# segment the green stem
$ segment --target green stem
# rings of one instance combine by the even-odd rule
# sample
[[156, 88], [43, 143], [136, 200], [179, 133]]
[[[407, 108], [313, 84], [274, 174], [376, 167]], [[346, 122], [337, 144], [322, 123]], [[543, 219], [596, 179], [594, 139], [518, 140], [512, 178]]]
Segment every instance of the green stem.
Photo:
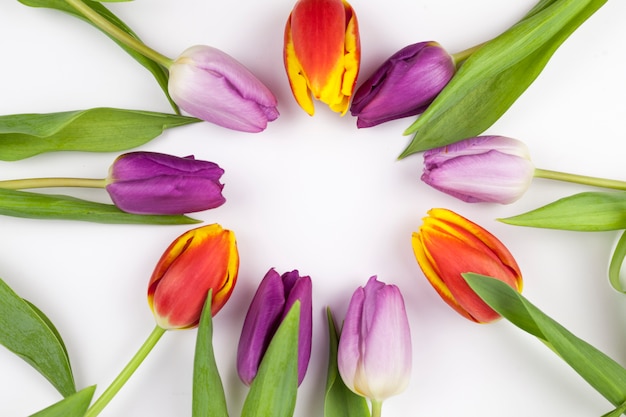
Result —
[[0, 188], [17, 190], [22, 189], [60, 187], [72, 187], [95, 188], [104, 188], [107, 183], [106, 179], [69, 178], [58, 177], [56, 178], [34, 178], [10, 180], [6, 180], [0, 181]]
[[547, 170], [536, 168], [534, 174], [535, 177], [561, 181], [587, 185], [604, 188], [607, 188], [621, 190], [626, 190], [626, 182], [624, 181], [614, 180], [588, 176], [566, 173], [557, 171]]
[[475, 52], [483, 46], [486, 42], [474, 46], [472, 47], [457, 53], [451, 55], [456, 67], [458, 68], [460, 64], [468, 58]]
[[173, 60], [152, 49], [136, 38], [130, 35], [115, 25], [91, 8], [81, 0], [65, 0], [69, 5], [73, 7], [96, 26], [113, 38], [128, 47], [168, 69], [171, 65]]
[[154, 347], [166, 330], [157, 325], [153, 330], [144, 343], [133, 357], [116, 378], [86, 412], [84, 417], [94, 417], [98, 415], [112, 399], [128, 380]]
[[372, 408], [371, 417], [380, 417], [382, 412], [382, 401], [375, 400], [371, 400]]

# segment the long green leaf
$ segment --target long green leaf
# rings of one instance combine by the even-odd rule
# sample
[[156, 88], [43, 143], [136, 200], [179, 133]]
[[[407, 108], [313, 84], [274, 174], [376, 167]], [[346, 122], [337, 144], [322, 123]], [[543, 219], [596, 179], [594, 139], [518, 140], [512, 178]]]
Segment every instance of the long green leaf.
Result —
[[498, 220], [504, 223], [521, 226], [578, 231], [604, 231], [626, 229], [626, 192], [584, 192], [563, 198], [544, 206], [522, 214]]
[[613, 288], [619, 292], [626, 293], [626, 291], [623, 286], [621, 282], [621, 274], [620, 274], [623, 263], [626, 256], [626, 232], [623, 232], [617, 244], [613, 254], [610, 261], [608, 275], [609, 273], [609, 280]]
[[243, 406], [241, 417], [292, 417], [295, 409], [298, 383], [298, 334], [300, 311], [300, 302], [296, 301], [274, 335], [262, 360], [257, 373], [251, 385]]
[[491, 307], [503, 317], [521, 329], [539, 338], [549, 347], [586, 381], [616, 407], [622, 406], [626, 399], [626, 369], [593, 346], [574, 335], [554, 320], [549, 317], [531, 303], [519, 293], [502, 281], [489, 277], [471, 273], [462, 275], [473, 290]]
[[198, 328], [194, 359], [193, 385], [192, 398], [192, 417], [228, 417], [227, 405], [223, 386], [216, 363], [212, 341], [213, 333], [211, 310], [212, 291], [209, 291], [205, 305], [203, 309]]
[[621, 415], [626, 412], [626, 402], [625, 402], [615, 409], [607, 413], [602, 415], [601, 417], [617, 417]]
[[90, 404], [95, 390], [95, 386], [91, 386], [71, 395], [56, 403], [30, 416], [31, 417], [83, 417]]
[[195, 118], [164, 113], [110, 108], [92, 108], [94, 109], [43, 114], [20, 114], [0, 116], [0, 160], [11, 161], [22, 159], [46, 152], [63, 151], [113, 152], [134, 148], [141, 145], [158, 136], [166, 129], [201, 121]]
[[365, 398], [354, 393], [344, 383], [339, 373], [337, 359], [338, 341], [339, 335], [330, 308], [327, 308], [327, 315], [329, 330], [329, 349], [328, 368], [326, 384], [324, 407], [324, 417], [370, 417], [370, 412]]
[[64, 344], [57, 330], [43, 313], [17, 295], [4, 281], [0, 279], [0, 344], [4, 345], [9, 350], [22, 358], [39, 372], [64, 396], [68, 396], [76, 392], [74, 380], [68, 355]]
[[201, 221], [182, 215], [142, 215], [127, 213], [112, 205], [92, 202], [62, 195], [41, 194], [0, 188], [0, 215], [36, 219], [49, 219], [74, 220], [113, 224], [140, 224], [173, 225], [198, 223]]
[[[178, 115], [179, 112], [178, 106], [174, 103], [169, 95], [167, 86], [168, 84], [169, 74], [167, 70], [155, 61], [147, 57], [122, 44], [115, 39], [111, 38], [123, 49], [150, 72], [151, 72], [166, 96], [172, 107]], [[87, 22], [95, 27], [95, 25], [63, 0], [17, 0], [21, 3], [27, 6], [54, 9], [65, 12]], [[103, 17], [123, 31], [134, 38], [140, 40], [138, 36], [122, 21], [104, 6], [98, 2], [87, 0], [83, 0], [86, 4]]]
[[414, 153], [456, 142], [480, 134], [494, 123], [534, 81], [557, 49], [583, 22], [604, 4], [607, 0], [563, 0], [559, 1], [542, 1], [524, 18], [510, 29], [484, 45], [466, 60], [449, 83], [424, 113], [404, 133], [415, 134], [410, 143], [399, 157], [403, 158]]

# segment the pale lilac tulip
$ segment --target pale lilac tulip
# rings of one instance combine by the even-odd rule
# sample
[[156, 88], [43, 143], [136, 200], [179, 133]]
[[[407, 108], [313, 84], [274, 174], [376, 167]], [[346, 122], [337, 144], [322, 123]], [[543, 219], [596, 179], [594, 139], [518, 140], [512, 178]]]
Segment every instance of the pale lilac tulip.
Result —
[[468, 139], [446, 146], [424, 152], [424, 171], [420, 179], [434, 188], [466, 202], [493, 202], [503, 204], [509, 204], [519, 199], [529, 187], [534, 175], [534, 166], [530, 158], [528, 149], [523, 142], [510, 138], [499, 136], [482, 136]]
[[260, 283], [251, 303], [244, 322], [237, 352], [237, 368], [240, 378], [246, 385], [250, 385], [254, 379], [264, 355], [276, 331], [293, 305], [296, 300], [300, 301], [300, 311], [298, 349], [298, 385], [301, 383], [306, 373], [311, 353], [312, 325], [312, 284], [309, 276], [300, 276], [297, 270], [279, 275], [274, 269], [270, 269]]
[[403, 298], [397, 286], [384, 284], [372, 276], [365, 287], [359, 287], [352, 296], [346, 315], [340, 337], [338, 348], [338, 368], [345, 385], [359, 395], [369, 398], [373, 402], [379, 403], [387, 398], [398, 394], [406, 388], [410, 378], [412, 354], [410, 331]]
[[437, 43], [432, 41], [413, 44], [406, 47], [397, 52], [385, 61], [356, 91], [350, 108], [352, 116], [358, 116], [357, 127], [362, 128], [374, 126], [392, 120], [420, 114], [425, 110], [447, 84], [455, 73], [456, 69], [452, 56]]
[[138, 214], [163, 214], [167, 215], [182, 214], [206, 210], [220, 206], [226, 201], [221, 192], [224, 185], [220, 183], [220, 178], [224, 172], [217, 164], [207, 161], [197, 160], [190, 156], [184, 158], [155, 152], [131, 152], [118, 157], [111, 166], [107, 180], [106, 190], [117, 207], [126, 212]]
[[270, 90], [239, 62], [227, 54], [215, 48], [203, 45], [198, 45], [187, 49], [179, 57], [175, 59], [169, 69], [169, 78], [168, 89], [173, 101], [189, 114], [200, 119], [231, 129], [248, 132], [259, 132], [265, 129], [268, 122], [276, 119], [279, 115], [277, 108], [277, 100]]

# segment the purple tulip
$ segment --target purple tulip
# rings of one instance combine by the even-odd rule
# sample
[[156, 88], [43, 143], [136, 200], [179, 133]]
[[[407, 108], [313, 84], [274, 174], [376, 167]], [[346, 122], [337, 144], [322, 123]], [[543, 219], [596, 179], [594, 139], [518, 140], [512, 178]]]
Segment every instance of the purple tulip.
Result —
[[456, 70], [455, 64], [450, 54], [437, 43], [432, 41], [418, 43], [407, 46], [394, 54], [377, 69], [374, 74], [361, 85], [355, 93], [351, 107], [351, 114], [358, 117], [357, 122], [357, 127], [362, 128], [371, 127], [392, 120], [420, 114], [425, 110], [447, 84], [454, 74]]
[[359, 287], [352, 296], [346, 315], [340, 337], [338, 348], [338, 368], [345, 385], [359, 395], [369, 398], [374, 403], [379, 403], [389, 397], [400, 393], [407, 387], [410, 378], [412, 354], [410, 331], [403, 298], [397, 286], [382, 283], [372, 276], [365, 287]]
[[447, 146], [429, 150], [424, 153], [424, 171], [420, 179], [434, 188], [466, 202], [493, 202], [503, 204], [509, 204], [519, 199], [529, 187], [534, 175], [534, 166], [530, 159], [528, 148], [523, 142], [510, 138], [499, 136], [482, 136], [463, 140]]
[[189, 114], [200, 119], [231, 129], [248, 132], [259, 132], [264, 130], [269, 122], [278, 118], [277, 101], [273, 93], [245, 67], [233, 58], [220, 50], [208, 46], [198, 45], [185, 50], [173, 63], [169, 69], [169, 80], [168, 89], [173, 101]]
[[261, 282], [253, 298], [244, 322], [237, 352], [237, 368], [240, 378], [246, 385], [250, 385], [255, 377], [260, 364], [267, 349], [275, 333], [296, 300], [300, 301], [301, 306], [300, 313], [298, 347], [298, 386], [301, 383], [306, 373], [311, 353], [312, 325], [312, 284], [309, 276], [300, 276], [297, 270], [279, 275], [274, 269], [270, 269]]
[[200, 211], [221, 206], [225, 201], [222, 192], [223, 185], [219, 181], [224, 171], [216, 163], [194, 159], [192, 155], [184, 158], [165, 154], [150, 152], [131, 152], [118, 157], [111, 166], [107, 180], [106, 189], [117, 208], [127, 212], [138, 214], [181, 214]]

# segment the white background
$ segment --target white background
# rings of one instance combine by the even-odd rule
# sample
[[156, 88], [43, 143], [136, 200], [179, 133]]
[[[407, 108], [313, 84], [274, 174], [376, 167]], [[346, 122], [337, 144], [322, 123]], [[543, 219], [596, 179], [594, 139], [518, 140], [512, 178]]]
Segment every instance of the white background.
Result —
[[[299, 390], [296, 417], [321, 417], [327, 360], [326, 305], [342, 320], [351, 293], [373, 275], [399, 286], [406, 300], [413, 340], [413, 370], [408, 390], [384, 403], [385, 416], [600, 416], [612, 406], [540, 342], [503, 320], [486, 326], [468, 322], [444, 304], [427, 282], [414, 259], [410, 239], [430, 207], [447, 207], [477, 222], [500, 238], [515, 255], [525, 278], [524, 295], [567, 328], [626, 365], [625, 299], [607, 283], [607, 264], [619, 232], [580, 233], [513, 227], [495, 221], [589, 188], [537, 179], [523, 198], [513, 205], [465, 204], [421, 184], [422, 155], [396, 160], [410, 139], [401, 135], [413, 117], [358, 131], [350, 114], [342, 118], [317, 102], [315, 117], [305, 115], [292, 98], [282, 62], [283, 26], [293, 4], [292, 0], [219, 2], [150, 0], [109, 5], [149, 45], [172, 58], [193, 44], [209, 44], [222, 49], [249, 67], [277, 95], [281, 117], [260, 134], [239, 133], [205, 123], [172, 129], [139, 149], [212, 160], [224, 167], [226, 205], [194, 216], [208, 223], [217, 222], [236, 232], [241, 258], [239, 281], [230, 301], [215, 318], [215, 349], [232, 416], [238, 416], [247, 391], [235, 373], [235, 353], [243, 318], [259, 281], [271, 266], [282, 272], [295, 269], [312, 277], [314, 285], [314, 345], [309, 371]], [[97, 383], [99, 395], [149, 334], [155, 324], [146, 302], [146, 285], [156, 261], [171, 241], [191, 227], [109, 225], [64, 221], [45, 221], [0, 217], [0, 275], [16, 292], [42, 309], [56, 325], [66, 342], [79, 389]], [[626, 3], [612, 0], [566, 41], [534, 84], [487, 133], [513, 136], [526, 142], [538, 167], [623, 180], [624, 120], [626, 113], [626, 85], [624, 51]], [[57, 11], [31, 8], [5, 0], [0, 8], [0, 114], [67, 111], [103, 106], [170, 112], [169, 105], [149, 73], [95, 28]], [[499, 35], [534, 5], [534, 1], [461, 0], [352, 1], [359, 19], [362, 45], [361, 82], [389, 55], [412, 42], [435, 40], [454, 53]], [[167, 333], [138, 371], [101, 416], [190, 416], [192, 359], [196, 330]], [[59, 395], [39, 374], [4, 348], [0, 348], [0, 416], [26, 416], [60, 399]], [[44, 176], [104, 177], [116, 154], [49, 153], [17, 162], [0, 162], [2, 179]], [[104, 190], [56, 190], [96, 201], [110, 202]]]

